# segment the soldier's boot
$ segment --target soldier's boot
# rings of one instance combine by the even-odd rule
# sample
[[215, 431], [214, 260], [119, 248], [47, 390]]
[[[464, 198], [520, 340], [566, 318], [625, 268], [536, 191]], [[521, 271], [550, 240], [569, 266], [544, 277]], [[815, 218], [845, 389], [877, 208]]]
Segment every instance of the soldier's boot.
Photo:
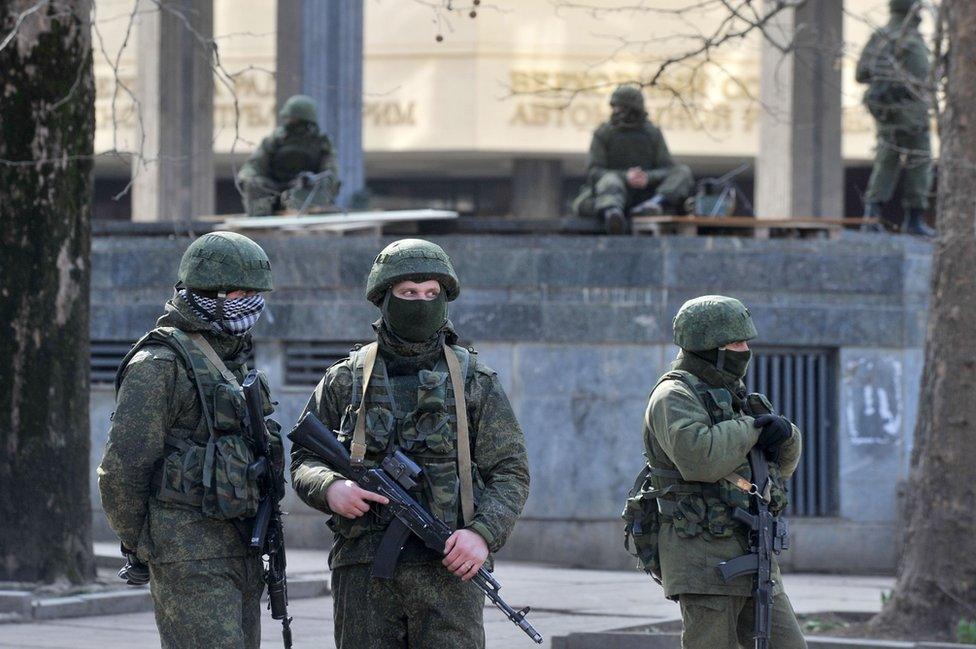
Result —
[[602, 214], [605, 228], [607, 234], [616, 235], [624, 234], [627, 229], [627, 221], [623, 211], [618, 207], [611, 207], [604, 210]]
[[936, 230], [928, 226], [923, 219], [923, 210], [917, 208], [909, 209], [907, 223], [905, 230], [906, 233], [925, 237], [936, 237]]
[[665, 209], [666, 201], [664, 196], [656, 193], [653, 197], [638, 204], [629, 211], [632, 216], [658, 216], [663, 214]]
[[883, 218], [882, 209], [882, 204], [875, 202], [869, 202], [865, 204], [863, 216], [866, 219], [876, 219], [876, 221], [864, 223], [861, 227], [861, 232], [878, 233], [883, 233], [886, 231], [882, 222]]

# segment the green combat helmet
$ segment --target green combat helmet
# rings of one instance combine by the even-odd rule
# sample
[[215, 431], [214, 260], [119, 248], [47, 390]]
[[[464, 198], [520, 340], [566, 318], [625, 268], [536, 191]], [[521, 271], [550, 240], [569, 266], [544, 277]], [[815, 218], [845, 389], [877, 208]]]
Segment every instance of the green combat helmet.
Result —
[[610, 106], [619, 106], [641, 112], [645, 112], [644, 97], [639, 87], [632, 85], [621, 85], [616, 88], [611, 96]]
[[201, 291], [240, 290], [269, 291], [274, 289], [269, 258], [261, 247], [246, 236], [234, 232], [218, 231], [203, 235], [191, 243], [181, 259], [178, 276], [179, 280], [185, 287]]
[[719, 348], [734, 342], [751, 340], [758, 335], [749, 311], [738, 299], [716, 295], [708, 295], [695, 298], [685, 302], [679, 310], [673, 321], [674, 343], [679, 347], [688, 351], [702, 351]]
[[279, 113], [279, 117], [284, 120], [291, 118], [317, 124], [318, 122], [316, 102], [310, 97], [305, 95], [294, 95], [287, 100]]
[[889, 0], [889, 11], [891, 14], [906, 15], [911, 11], [917, 0]]
[[379, 253], [374, 262], [367, 279], [366, 296], [369, 301], [379, 306], [387, 290], [394, 285], [404, 280], [423, 281], [436, 278], [446, 292], [448, 301], [456, 300], [460, 292], [459, 281], [450, 258], [439, 245], [421, 239], [403, 239], [391, 243]]

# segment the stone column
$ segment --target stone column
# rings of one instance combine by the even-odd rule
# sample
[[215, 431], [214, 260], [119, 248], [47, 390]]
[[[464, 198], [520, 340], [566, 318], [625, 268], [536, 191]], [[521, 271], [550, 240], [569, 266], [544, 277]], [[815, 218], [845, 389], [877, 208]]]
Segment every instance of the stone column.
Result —
[[[132, 218], [136, 221], [182, 220], [213, 213], [215, 196], [213, 153], [213, 0], [138, 0], [137, 27], [137, 69], [136, 92], [145, 136], [139, 155], [133, 161]], [[140, 131], [138, 123], [135, 130], [135, 146], [139, 147]]]
[[[839, 217], [843, 215], [843, 162], [841, 150], [841, 79], [843, 3], [838, 0], [809, 0], [798, 9], [783, 10], [771, 21], [762, 45], [760, 95], [762, 106], [760, 121], [760, 143], [756, 169], [756, 213], [759, 218], [821, 217]], [[795, 40], [795, 49], [784, 54], [781, 48]], [[766, 1], [767, 12], [774, 2]]]
[[519, 218], [556, 218], [561, 216], [562, 180], [562, 161], [557, 159], [516, 158], [513, 162], [512, 185], [512, 215]]
[[337, 201], [340, 206], [348, 206], [351, 196], [364, 186], [364, 169], [362, 145], [363, 75], [363, 31], [364, 9], [363, 0], [278, 0], [276, 99], [279, 107], [291, 95], [299, 93], [311, 96], [318, 104], [320, 128], [328, 134], [336, 150], [342, 187]]

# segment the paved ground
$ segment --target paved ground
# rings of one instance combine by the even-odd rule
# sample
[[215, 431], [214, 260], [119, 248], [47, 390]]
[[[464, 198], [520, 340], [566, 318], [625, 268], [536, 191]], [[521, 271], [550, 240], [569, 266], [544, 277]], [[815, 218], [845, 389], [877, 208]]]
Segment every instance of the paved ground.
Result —
[[[534, 564], [502, 563], [495, 571], [503, 586], [503, 595], [516, 609], [529, 603], [534, 608], [530, 618], [547, 640], [553, 636], [576, 631], [605, 630], [632, 626], [678, 617], [678, 607], [664, 598], [658, 586], [638, 572], [596, 571], [558, 568]], [[58, 620], [40, 623], [0, 625], [0, 648], [91, 649], [153, 649], [159, 645], [151, 612]], [[797, 574], [785, 577], [787, 590], [798, 612], [809, 613], [820, 611], [877, 611], [880, 607], [882, 591], [890, 589], [893, 580], [888, 578]], [[293, 627], [296, 649], [310, 648], [333, 649], [331, 597], [293, 601], [290, 608], [294, 616]], [[492, 649], [526, 648], [536, 646], [491, 606], [485, 614], [488, 647]], [[296, 573], [322, 572], [325, 567], [324, 554], [313, 552], [290, 553], [290, 571]], [[280, 626], [267, 616], [263, 626], [263, 644], [267, 647], [280, 646]]]

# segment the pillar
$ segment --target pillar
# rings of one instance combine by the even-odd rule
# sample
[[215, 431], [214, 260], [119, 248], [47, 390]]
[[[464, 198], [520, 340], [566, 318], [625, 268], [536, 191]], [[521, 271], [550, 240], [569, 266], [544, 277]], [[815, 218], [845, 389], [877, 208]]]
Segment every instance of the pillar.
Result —
[[363, 0], [279, 0], [277, 11], [277, 48], [276, 99], [279, 108], [289, 96], [299, 93], [311, 96], [318, 103], [320, 128], [329, 135], [335, 148], [342, 187], [337, 200], [339, 206], [347, 207], [353, 194], [364, 187], [364, 168], [362, 144], [363, 76], [363, 31], [364, 9]]
[[[843, 3], [838, 0], [809, 0], [798, 8], [781, 10], [769, 24], [762, 44], [760, 94], [761, 107], [759, 152], [756, 168], [756, 213], [759, 218], [819, 217], [839, 217], [843, 215], [844, 180], [841, 147], [841, 80]], [[795, 48], [785, 53], [779, 47], [793, 43], [795, 38]], [[775, 3], [767, 0], [765, 7], [768, 12]]]
[[513, 161], [512, 188], [512, 215], [519, 218], [555, 218], [561, 216], [562, 180], [562, 162], [557, 159], [518, 158]]
[[213, 0], [139, 0], [139, 10], [136, 15], [137, 59], [136, 95], [138, 100], [144, 139], [140, 146], [140, 128], [138, 122], [135, 130], [136, 146], [142, 148], [133, 161], [132, 213], [134, 221], [177, 221], [214, 213], [215, 194], [213, 151]]

